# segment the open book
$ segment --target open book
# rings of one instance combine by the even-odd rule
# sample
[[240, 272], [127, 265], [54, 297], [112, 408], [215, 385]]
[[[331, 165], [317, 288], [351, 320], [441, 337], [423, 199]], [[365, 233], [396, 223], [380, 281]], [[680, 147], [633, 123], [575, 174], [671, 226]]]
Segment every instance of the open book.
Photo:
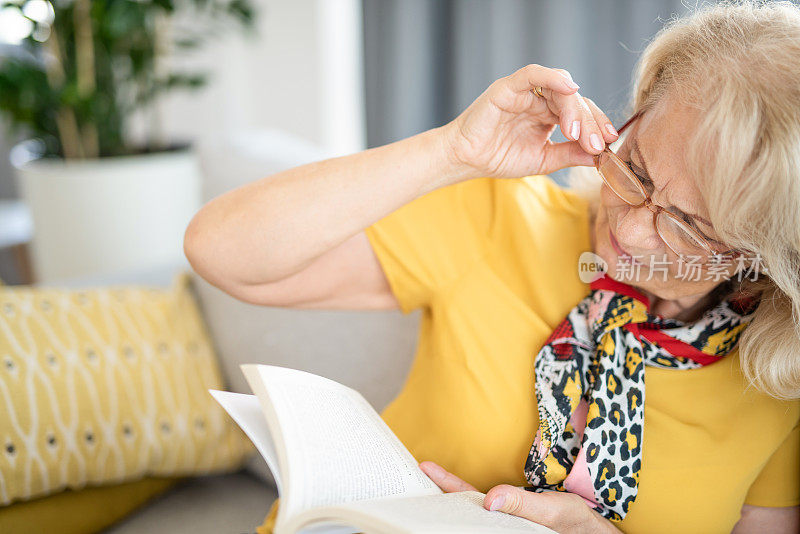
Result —
[[443, 493], [419, 468], [415, 459], [361, 394], [334, 381], [306, 372], [268, 365], [247, 364], [240, 366], [254, 395], [209, 390], [212, 394], [250, 438], [266, 461], [276, 480], [280, 503], [275, 529], [275, 534], [312, 533], [483, 533], [554, 533], [550, 529], [527, 520], [497, 511], [483, 509], [484, 493], [472, 492]]

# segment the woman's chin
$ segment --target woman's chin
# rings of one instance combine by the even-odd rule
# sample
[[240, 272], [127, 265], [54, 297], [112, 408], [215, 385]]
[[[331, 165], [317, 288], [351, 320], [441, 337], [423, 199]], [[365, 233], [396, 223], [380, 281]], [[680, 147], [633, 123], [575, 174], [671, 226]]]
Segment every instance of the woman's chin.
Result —
[[644, 292], [656, 295], [660, 297], [659, 293], [664, 293], [664, 288], [659, 286], [658, 281], [654, 280], [647, 280], [647, 271], [646, 266], [632, 263], [630, 258], [619, 256], [614, 250], [601, 250], [597, 253], [604, 260], [606, 267], [606, 276], [616, 281], [626, 284]]

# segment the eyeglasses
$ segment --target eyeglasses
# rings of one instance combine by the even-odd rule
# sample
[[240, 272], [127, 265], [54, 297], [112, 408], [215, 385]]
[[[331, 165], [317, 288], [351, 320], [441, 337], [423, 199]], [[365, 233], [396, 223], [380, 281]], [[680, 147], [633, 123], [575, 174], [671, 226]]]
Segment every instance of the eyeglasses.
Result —
[[[706, 263], [714, 259], [732, 258], [737, 253], [732, 248], [721, 252], [696, 230], [687, 224], [682, 218], [663, 207], [654, 203], [640, 180], [628, 164], [607, 146], [602, 153], [594, 156], [595, 167], [605, 183], [613, 193], [632, 208], [647, 207], [653, 214], [652, 221], [658, 235], [670, 250], [680, 257], [699, 257], [698, 263]], [[618, 131], [620, 135], [642, 112], [633, 115]]]

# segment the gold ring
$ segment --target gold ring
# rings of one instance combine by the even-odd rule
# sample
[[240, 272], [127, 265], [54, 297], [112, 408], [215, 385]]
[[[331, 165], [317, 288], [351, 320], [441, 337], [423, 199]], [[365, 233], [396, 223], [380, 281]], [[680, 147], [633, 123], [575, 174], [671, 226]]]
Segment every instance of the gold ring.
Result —
[[533, 88], [533, 92], [539, 96], [543, 98], [544, 98], [544, 95], [542, 91], [542, 87], [540, 86], [534, 86]]

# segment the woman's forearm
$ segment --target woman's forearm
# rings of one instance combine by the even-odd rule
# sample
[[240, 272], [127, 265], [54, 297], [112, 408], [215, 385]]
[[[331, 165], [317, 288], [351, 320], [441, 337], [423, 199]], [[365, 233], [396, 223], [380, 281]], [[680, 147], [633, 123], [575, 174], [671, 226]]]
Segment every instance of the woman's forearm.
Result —
[[[577, 87], [563, 71], [532, 64], [492, 83], [468, 108], [447, 125], [389, 144], [351, 155], [308, 164], [267, 177], [230, 191], [206, 203], [190, 222], [184, 240], [184, 252], [198, 274], [221, 289], [258, 285], [280, 280], [302, 270], [321, 255], [403, 205], [436, 188], [475, 177], [513, 178], [534, 174], [544, 174], [572, 165], [593, 165], [593, 155], [602, 151], [591, 146], [589, 135], [596, 135], [610, 142], [618, 137], [600, 129], [595, 117], [610, 125], [606, 117], [576, 93]], [[555, 144], [549, 139], [557, 122], [565, 132], [576, 121], [581, 121], [579, 140]], [[546, 97], [532, 89], [545, 88]]]
[[221, 288], [265, 283], [282, 279], [301, 270], [317, 257], [403, 205], [432, 190], [470, 177], [462, 166], [457, 165], [448, 148], [445, 125], [390, 144], [349, 155], [315, 162], [287, 170], [245, 185], [214, 198], [203, 206], [190, 222], [185, 235], [184, 250], [194, 269], [202, 276]]

